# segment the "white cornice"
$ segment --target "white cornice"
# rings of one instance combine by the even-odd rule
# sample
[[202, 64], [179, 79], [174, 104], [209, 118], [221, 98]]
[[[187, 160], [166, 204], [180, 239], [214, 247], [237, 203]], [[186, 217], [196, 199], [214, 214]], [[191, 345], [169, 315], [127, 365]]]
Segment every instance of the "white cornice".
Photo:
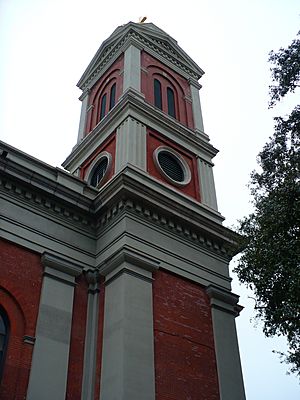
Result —
[[185, 77], [197, 80], [204, 74], [203, 70], [178, 46], [177, 42], [164, 32], [152, 24], [138, 24], [130, 22], [122, 27], [118, 28], [118, 33], [112, 35], [106, 40], [102, 44], [82, 76], [77, 85], [83, 90], [88, 87], [91, 88], [95, 82], [113, 62], [124, 50], [132, 40], [139, 48], [143, 49], [153, 55], [165, 64], [169, 66]]
[[119, 100], [116, 105], [82, 141], [74, 148], [72, 152], [61, 165], [72, 172], [76, 170], [81, 164], [112, 132], [114, 132], [129, 115], [149, 128], [160, 132], [164, 135], [203, 159], [210, 164], [212, 159], [219, 151], [212, 146], [204, 136], [202, 137], [173, 118], [148, 103], [144, 101], [143, 97], [139, 96], [132, 90], [128, 90]]
[[180, 193], [170, 186], [159, 181], [133, 166], [129, 165], [100, 190], [97, 200], [95, 198], [95, 213], [101, 213], [100, 226], [104, 226], [113, 216], [118, 214], [118, 211], [126, 207], [149, 219], [162, 225], [176, 233], [207, 247], [212, 251], [221, 255], [228, 259], [232, 257], [237, 252], [237, 243], [238, 235], [222, 225], [223, 218], [221, 214], [207, 207], [186, 195]]

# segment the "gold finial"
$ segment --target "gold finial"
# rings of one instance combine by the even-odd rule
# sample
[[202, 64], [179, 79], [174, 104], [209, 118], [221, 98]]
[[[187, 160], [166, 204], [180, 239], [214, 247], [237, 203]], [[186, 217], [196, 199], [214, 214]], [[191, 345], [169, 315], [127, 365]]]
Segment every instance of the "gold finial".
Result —
[[147, 18], [145, 15], [144, 17], [140, 17], [139, 19], [139, 23], [141, 24], [145, 22]]

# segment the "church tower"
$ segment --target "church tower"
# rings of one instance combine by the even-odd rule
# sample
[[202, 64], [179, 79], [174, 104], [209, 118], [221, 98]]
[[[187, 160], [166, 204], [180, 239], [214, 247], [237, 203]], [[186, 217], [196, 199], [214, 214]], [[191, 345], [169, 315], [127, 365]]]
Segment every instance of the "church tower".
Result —
[[235, 321], [242, 308], [238, 303], [238, 296], [232, 293], [228, 264], [237, 250], [236, 235], [222, 224], [224, 219], [218, 210], [213, 175], [213, 158], [217, 153], [204, 130], [199, 94], [202, 70], [180, 47], [175, 40], [152, 23], [129, 23], [119, 27], [104, 41], [79, 81], [82, 106], [77, 143], [63, 164], [64, 170], [52, 167], [4, 143], [0, 142], [0, 198], [1, 202], [0, 281], [0, 390], [0, 399], [60, 400], [245, 400]]
[[223, 218], [217, 208], [212, 159], [217, 153], [204, 130], [199, 94], [202, 70], [179, 46], [176, 41], [152, 23], [138, 24], [131, 22], [117, 28], [101, 46], [78, 83], [81, 93], [82, 108], [77, 145], [63, 164], [65, 168], [99, 190], [96, 205], [96, 249], [95, 266], [105, 283], [100, 400], [120, 399], [143, 400], [158, 399], [210, 399], [243, 400], [244, 392], [234, 318], [239, 314], [238, 297], [231, 292], [228, 264], [235, 250], [234, 234], [222, 225]]

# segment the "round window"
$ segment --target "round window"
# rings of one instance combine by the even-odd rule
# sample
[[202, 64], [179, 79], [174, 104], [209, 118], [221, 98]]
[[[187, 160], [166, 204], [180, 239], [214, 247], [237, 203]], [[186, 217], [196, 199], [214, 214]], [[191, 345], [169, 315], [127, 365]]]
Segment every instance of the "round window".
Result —
[[161, 146], [154, 151], [154, 161], [156, 166], [160, 172], [168, 181], [177, 186], [184, 186], [188, 184], [191, 179], [191, 175], [189, 167], [187, 163], [182, 156], [172, 149], [164, 146]]
[[89, 178], [89, 182], [91, 186], [98, 188], [103, 181], [104, 181], [108, 174], [110, 170], [111, 164], [111, 156], [108, 152], [103, 152], [95, 159], [90, 168], [90, 170], [88, 174]]

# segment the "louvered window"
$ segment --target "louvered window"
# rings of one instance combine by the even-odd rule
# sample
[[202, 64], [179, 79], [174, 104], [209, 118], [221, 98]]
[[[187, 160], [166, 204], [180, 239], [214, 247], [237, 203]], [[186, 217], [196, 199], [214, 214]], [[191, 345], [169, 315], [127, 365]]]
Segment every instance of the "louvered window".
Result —
[[105, 156], [101, 158], [100, 161], [95, 168], [93, 173], [92, 176], [90, 184], [96, 188], [104, 177], [107, 170], [108, 164], [108, 158]]
[[9, 326], [8, 319], [5, 313], [0, 309], [0, 380], [1, 380], [3, 372], [5, 359], [6, 351], [8, 342], [9, 330]]
[[165, 173], [167, 175], [172, 179], [177, 182], [183, 182], [185, 177], [183, 168], [180, 161], [172, 154], [166, 151], [161, 151], [158, 155], [158, 161], [160, 165], [160, 166]]

